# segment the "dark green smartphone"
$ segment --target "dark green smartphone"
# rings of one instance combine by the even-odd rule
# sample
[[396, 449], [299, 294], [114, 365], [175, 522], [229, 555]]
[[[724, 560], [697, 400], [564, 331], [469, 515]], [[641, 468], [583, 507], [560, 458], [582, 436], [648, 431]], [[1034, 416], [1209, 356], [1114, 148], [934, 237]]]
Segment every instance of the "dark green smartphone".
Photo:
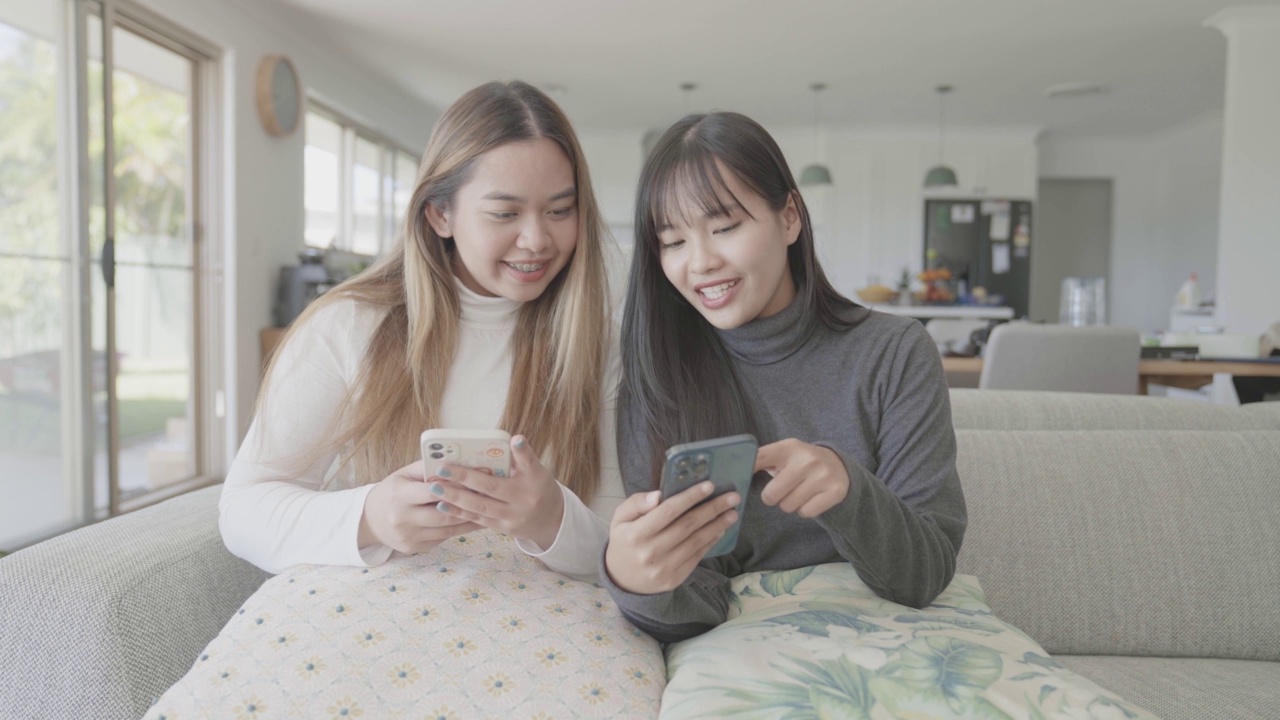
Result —
[[676, 445], [667, 450], [661, 481], [661, 493], [664, 500], [706, 480], [711, 480], [715, 486], [712, 495], [703, 502], [728, 492], [737, 491], [741, 499], [737, 508], [738, 519], [708, 552], [706, 557], [714, 557], [730, 553], [736, 545], [754, 472], [758, 443], [753, 435], [744, 434], [727, 437]]

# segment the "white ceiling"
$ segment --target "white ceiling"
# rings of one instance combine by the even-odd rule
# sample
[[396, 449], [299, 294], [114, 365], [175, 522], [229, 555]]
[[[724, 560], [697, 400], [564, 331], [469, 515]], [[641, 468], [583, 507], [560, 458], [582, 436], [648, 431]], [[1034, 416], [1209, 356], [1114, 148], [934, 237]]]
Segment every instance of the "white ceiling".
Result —
[[[523, 79], [540, 86], [564, 86], [554, 94], [581, 128], [640, 128], [666, 125], [686, 109], [680, 82], [697, 82], [689, 108], [740, 110], [768, 124], [809, 123], [813, 116], [812, 81], [827, 82], [821, 109], [824, 122], [871, 126], [936, 125], [939, 109], [933, 86], [948, 82], [957, 88], [947, 101], [948, 123], [964, 126], [1036, 126], [1058, 135], [1124, 135], [1158, 131], [1221, 109], [1223, 102], [1226, 40], [1217, 30], [1203, 27], [1203, 21], [1233, 3], [1225, 0], [656, 0], [635, 1], [581, 0], [274, 0], [314, 14], [340, 52], [381, 73], [433, 105], [442, 108], [471, 86], [492, 79]], [[1044, 87], [1074, 80], [1110, 85], [1110, 93], [1072, 99], [1045, 99]]]

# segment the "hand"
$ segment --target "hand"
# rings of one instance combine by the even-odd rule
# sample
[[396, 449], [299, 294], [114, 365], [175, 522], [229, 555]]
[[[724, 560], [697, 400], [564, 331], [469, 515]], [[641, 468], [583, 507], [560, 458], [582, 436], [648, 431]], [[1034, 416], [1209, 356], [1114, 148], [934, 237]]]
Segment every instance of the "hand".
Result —
[[795, 513], [804, 518], [815, 518], [843, 501], [848, 495], [850, 478], [841, 458], [833, 450], [792, 439], [786, 439], [758, 448], [755, 471], [767, 470], [773, 477], [763, 488], [761, 496], [766, 505], [775, 506], [787, 513]]
[[540, 460], [522, 435], [512, 437], [512, 473], [508, 478], [495, 477], [486, 472], [455, 465], [442, 465], [429, 480], [428, 488], [434, 499], [439, 500], [438, 511], [520, 539], [532, 541], [545, 550], [555, 542], [561, 525], [564, 511], [564, 499], [560, 485]]
[[378, 542], [404, 554], [416, 554], [431, 549], [446, 539], [478, 529], [475, 524], [442, 514], [434, 508], [437, 498], [427, 490], [421, 463], [416, 462], [398, 470], [375, 485], [366, 497], [358, 535], [358, 545], [362, 548]]
[[699, 507], [693, 507], [710, 495], [715, 486], [707, 480], [659, 503], [661, 491], [633, 494], [618, 507], [613, 516], [605, 559], [606, 570], [614, 583], [623, 590], [636, 594], [654, 594], [669, 591], [682, 584], [705, 555], [737, 519], [738, 492], [727, 493]]

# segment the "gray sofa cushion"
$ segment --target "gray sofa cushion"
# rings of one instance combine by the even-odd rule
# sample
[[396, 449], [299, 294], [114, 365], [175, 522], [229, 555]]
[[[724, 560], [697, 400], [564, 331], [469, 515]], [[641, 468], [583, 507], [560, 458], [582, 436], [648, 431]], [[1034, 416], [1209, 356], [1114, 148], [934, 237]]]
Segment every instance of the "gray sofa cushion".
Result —
[[1124, 698], [1166, 720], [1250, 719], [1280, 718], [1280, 663], [1236, 660], [1146, 658], [1066, 655], [1056, 658], [1069, 669], [1094, 681]]
[[141, 717], [152, 701], [189, 669], [199, 651], [214, 637], [239, 605], [263, 582], [266, 574], [226, 552], [217, 528], [218, 486], [199, 491], [44, 542], [0, 560], [0, 639], [0, 717], [115, 719]]
[[1259, 429], [1280, 430], [1280, 400], [1267, 402], [1253, 403], [1241, 407], [1240, 412], [1247, 417]]
[[1053, 654], [1107, 654], [1280, 660], [1280, 613], [1275, 612], [1276, 591], [1280, 586], [1280, 432], [1229, 433], [1181, 431], [1071, 432], [962, 431], [958, 431], [958, 466], [969, 510], [969, 526], [958, 561], [959, 571], [979, 576], [994, 612], [1028, 633]]
[[1273, 409], [1253, 409], [1267, 403], [1259, 403], [1241, 408], [1184, 400], [1151, 397], [1074, 393], [954, 389], [950, 394], [955, 429], [1023, 430], [1280, 430], [1280, 403], [1272, 403]]

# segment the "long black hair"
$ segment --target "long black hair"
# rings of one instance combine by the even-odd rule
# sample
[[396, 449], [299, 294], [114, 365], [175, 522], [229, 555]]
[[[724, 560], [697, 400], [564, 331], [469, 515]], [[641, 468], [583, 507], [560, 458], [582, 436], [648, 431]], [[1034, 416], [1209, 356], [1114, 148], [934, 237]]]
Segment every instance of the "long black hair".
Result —
[[[817, 261], [809, 214], [781, 150], [766, 130], [752, 119], [734, 112], [687, 115], [667, 130], [646, 159], [638, 185], [634, 248], [621, 331], [623, 371], [619, 395], [620, 415], [628, 420], [619, 427], [647, 435], [655, 484], [663, 451], [671, 445], [758, 430], [752, 407], [732, 369], [730, 357], [711, 324], [668, 281], [661, 268], [659, 229], [676, 216], [687, 223], [691, 213], [726, 213], [730, 204], [746, 211], [724, 182], [717, 160], [745, 186], [767, 201], [771, 210], [780, 213], [793, 198], [802, 221], [798, 239], [787, 248], [788, 263], [804, 318], [815, 318], [830, 330], [845, 330], [860, 322], [864, 313], [854, 312], [860, 306], [836, 292]], [[619, 437], [620, 445], [640, 438]]]

